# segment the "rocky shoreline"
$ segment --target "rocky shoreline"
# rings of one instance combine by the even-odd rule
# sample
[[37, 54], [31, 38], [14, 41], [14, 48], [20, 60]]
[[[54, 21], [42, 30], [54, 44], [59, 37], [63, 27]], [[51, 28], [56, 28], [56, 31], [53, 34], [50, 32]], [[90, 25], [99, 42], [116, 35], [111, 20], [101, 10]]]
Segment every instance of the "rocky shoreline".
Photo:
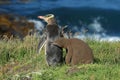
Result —
[[11, 36], [20, 38], [22, 40], [25, 36], [29, 34], [35, 30], [34, 27], [35, 29], [34, 24], [33, 22], [29, 22], [26, 18], [22, 16], [18, 16], [9, 14], [0, 14], [0, 38], [4, 38], [4, 36], [7, 36], [9, 39]]

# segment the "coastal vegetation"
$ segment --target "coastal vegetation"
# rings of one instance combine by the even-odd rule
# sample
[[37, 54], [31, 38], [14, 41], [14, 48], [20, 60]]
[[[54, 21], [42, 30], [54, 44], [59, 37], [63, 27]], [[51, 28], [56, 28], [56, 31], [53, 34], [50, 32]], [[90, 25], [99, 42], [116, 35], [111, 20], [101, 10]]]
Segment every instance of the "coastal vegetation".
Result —
[[[89, 44], [90, 47], [92, 48], [95, 60], [96, 61], [92, 64], [89, 64], [79, 65], [72, 67], [69, 66], [64, 63], [62, 65], [58, 66], [48, 67], [45, 60], [44, 47], [39, 55], [36, 51], [37, 49], [37, 47], [39, 40], [40, 39], [34, 36], [28, 36], [24, 38], [24, 41], [20, 41], [19, 39], [11, 39], [10, 37], [9, 41], [7, 38], [0, 40], [0, 80], [119, 80], [120, 78], [120, 43], [119, 41], [117, 42], [98, 41], [94, 40], [86, 39], [84, 41]], [[64, 53], [65, 55], [65, 51], [64, 49]]]

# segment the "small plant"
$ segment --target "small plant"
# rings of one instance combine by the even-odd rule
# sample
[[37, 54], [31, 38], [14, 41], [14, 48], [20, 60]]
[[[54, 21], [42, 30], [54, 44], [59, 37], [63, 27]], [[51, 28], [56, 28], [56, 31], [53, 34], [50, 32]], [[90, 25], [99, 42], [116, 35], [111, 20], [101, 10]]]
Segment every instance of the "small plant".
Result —
[[[33, 36], [27, 36], [24, 40], [23, 42], [17, 39], [12, 40], [12, 39], [7, 41], [5, 40], [0, 40], [0, 80], [119, 80], [120, 78], [120, 42], [103, 42], [87, 39], [86, 41], [89, 45], [92, 48], [95, 59], [95, 62], [92, 64], [81, 65], [75, 66], [79, 69], [73, 73], [71, 69], [73, 67], [68, 66], [65, 64], [59, 66], [53, 67], [48, 67], [46, 63], [44, 51], [44, 48], [41, 52], [41, 54], [37, 54], [36, 52], [39, 39]], [[64, 53], [64, 57], [66, 55], [66, 51], [67, 50], [63, 49]]]

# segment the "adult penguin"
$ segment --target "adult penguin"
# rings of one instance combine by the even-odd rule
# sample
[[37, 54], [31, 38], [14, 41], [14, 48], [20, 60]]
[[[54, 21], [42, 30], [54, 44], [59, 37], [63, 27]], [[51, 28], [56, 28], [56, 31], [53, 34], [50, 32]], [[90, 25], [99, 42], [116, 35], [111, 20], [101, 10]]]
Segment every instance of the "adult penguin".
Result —
[[55, 66], [62, 63], [63, 61], [63, 53], [62, 48], [56, 46], [51, 43], [53, 42], [61, 37], [61, 35], [59, 27], [55, 18], [53, 14], [49, 14], [44, 16], [39, 16], [37, 17], [45, 21], [47, 24], [45, 28], [45, 32], [43, 33], [45, 36], [44, 35], [38, 45], [38, 48], [39, 52], [44, 45], [45, 43], [45, 51], [46, 59], [48, 66]]

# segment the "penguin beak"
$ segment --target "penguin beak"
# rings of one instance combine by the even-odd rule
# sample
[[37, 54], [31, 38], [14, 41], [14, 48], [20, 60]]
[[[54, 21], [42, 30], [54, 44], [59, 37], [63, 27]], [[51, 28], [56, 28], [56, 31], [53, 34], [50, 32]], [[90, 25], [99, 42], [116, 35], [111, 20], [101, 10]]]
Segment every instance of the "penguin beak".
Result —
[[38, 16], [38, 18], [43, 19], [45, 19], [44, 16]]
[[46, 22], [48, 22], [48, 18], [47, 18], [44, 16], [38, 16], [38, 18], [44, 20]]

